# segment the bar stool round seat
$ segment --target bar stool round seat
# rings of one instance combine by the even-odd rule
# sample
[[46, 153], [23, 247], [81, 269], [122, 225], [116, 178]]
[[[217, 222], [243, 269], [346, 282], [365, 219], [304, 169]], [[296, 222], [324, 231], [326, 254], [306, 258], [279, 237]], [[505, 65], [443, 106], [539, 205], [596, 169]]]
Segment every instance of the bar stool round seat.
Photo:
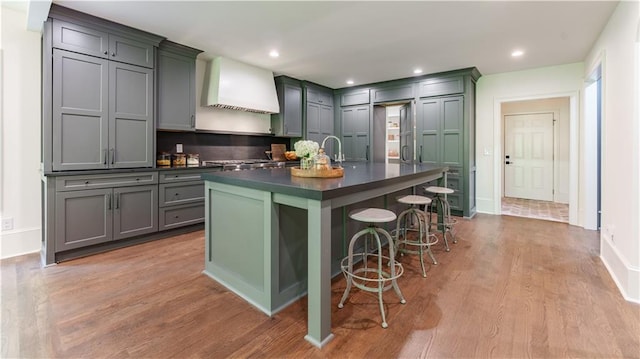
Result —
[[[341, 269], [347, 281], [345, 291], [337, 307], [342, 309], [353, 285], [365, 291], [378, 293], [379, 307], [382, 319], [382, 328], [388, 328], [382, 296], [383, 292], [392, 288], [400, 299], [400, 303], [405, 304], [406, 302], [397, 284], [397, 280], [404, 272], [403, 266], [395, 260], [394, 246], [392, 236], [384, 229], [375, 224], [396, 221], [396, 214], [388, 210], [376, 208], [356, 209], [348, 214], [350, 218], [357, 221], [368, 223], [367, 227], [356, 233], [350, 240], [347, 256], [341, 262]], [[383, 256], [382, 249], [381, 235], [387, 239], [389, 246], [389, 256]], [[362, 252], [354, 253], [356, 243], [362, 238], [364, 242]], [[368, 242], [373, 239], [375, 246], [371, 252], [368, 248]], [[358, 267], [354, 269], [354, 263], [358, 258], [363, 263]], [[373, 259], [375, 266], [370, 266], [369, 259]], [[385, 260], [389, 265], [383, 264]]]
[[431, 227], [431, 220], [434, 209], [434, 206], [438, 219], [436, 225], [437, 230], [441, 230], [446, 252], [450, 251], [447, 238], [447, 232], [454, 243], [458, 243], [452, 228], [457, 222], [451, 215], [449, 203], [445, 197], [445, 195], [454, 193], [454, 190], [446, 187], [434, 186], [430, 186], [423, 189], [427, 192], [434, 194], [433, 200], [429, 210], [429, 227]]
[[[438, 265], [430, 247], [438, 242], [438, 238], [434, 234], [430, 234], [426, 211], [426, 207], [432, 203], [431, 199], [425, 196], [415, 195], [407, 195], [396, 198], [397, 202], [410, 205], [410, 207], [399, 214], [395, 231], [395, 252], [402, 254], [419, 254], [422, 272], [422, 276], [426, 278], [426, 272], [423, 253], [426, 251], [429, 255], [434, 265]], [[417, 237], [413, 237], [408, 234], [413, 231], [417, 232]], [[421, 210], [419, 206], [424, 206], [425, 210]], [[408, 248], [413, 246], [415, 249]]]

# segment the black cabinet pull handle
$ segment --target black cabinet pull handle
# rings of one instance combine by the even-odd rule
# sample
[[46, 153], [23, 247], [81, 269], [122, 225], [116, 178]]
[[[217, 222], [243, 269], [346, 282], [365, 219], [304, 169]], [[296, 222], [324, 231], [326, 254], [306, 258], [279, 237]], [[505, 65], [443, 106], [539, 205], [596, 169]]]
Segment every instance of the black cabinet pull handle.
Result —
[[120, 197], [120, 193], [116, 194], [115, 199], [115, 209], [119, 209], [120, 199], [119, 201]]
[[107, 209], [110, 210], [112, 209], [111, 196], [111, 194], [107, 194]]
[[422, 163], [422, 155], [423, 145], [420, 145], [419, 160], [420, 163]]
[[103, 53], [104, 55], [108, 55], [108, 51], [105, 50]]
[[368, 162], [369, 158], [369, 145], [366, 146], [365, 158]]
[[113, 148], [110, 149], [111, 157], [111, 165], [114, 165], [115, 159], [115, 149]]
[[103, 163], [106, 167], [107, 163], [107, 156], [108, 152], [107, 149], [105, 149], [103, 150], [104, 158]]
[[116, 56], [115, 52], [112, 52], [111, 56], [114, 57]]

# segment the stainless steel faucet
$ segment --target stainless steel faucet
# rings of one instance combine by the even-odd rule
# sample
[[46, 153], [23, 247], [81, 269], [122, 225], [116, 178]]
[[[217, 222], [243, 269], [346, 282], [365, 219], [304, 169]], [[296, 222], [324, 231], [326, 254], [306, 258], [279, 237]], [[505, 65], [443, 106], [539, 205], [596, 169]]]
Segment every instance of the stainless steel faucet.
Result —
[[324, 148], [326, 140], [330, 138], [331, 138], [335, 139], [338, 143], [338, 153], [336, 158], [335, 159], [339, 164], [340, 167], [342, 167], [341, 165], [344, 160], [344, 154], [342, 153], [341, 146], [341, 142], [339, 138], [335, 136], [331, 135], [324, 138], [320, 147]]

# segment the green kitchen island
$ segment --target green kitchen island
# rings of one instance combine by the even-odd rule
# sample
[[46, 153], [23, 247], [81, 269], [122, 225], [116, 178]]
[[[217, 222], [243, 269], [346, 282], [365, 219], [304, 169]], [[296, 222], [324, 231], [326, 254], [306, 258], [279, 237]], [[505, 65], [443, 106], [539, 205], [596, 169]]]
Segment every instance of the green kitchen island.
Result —
[[205, 273], [265, 313], [271, 316], [308, 293], [308, 333], [304, 338], [320, 348], [333, 337], [331, 330], [331, 277], [339, 272], [339, 261], [344, 254], [345, 239], [355, 232], [360, 224], [348, 223], [347, 212], [354, 208], [375, 205], [393, 209], [396, 194], [411, 193], [414, 187], [436, 179], [445, 186], [447, 168], [423, 164], [410, 165], [406, 164], [364, 163], [344, 163], [344, 178], [304, 178], [291, 176], [291, 168], [284, 168], [213, 172], [201, 175], [205, 182]]

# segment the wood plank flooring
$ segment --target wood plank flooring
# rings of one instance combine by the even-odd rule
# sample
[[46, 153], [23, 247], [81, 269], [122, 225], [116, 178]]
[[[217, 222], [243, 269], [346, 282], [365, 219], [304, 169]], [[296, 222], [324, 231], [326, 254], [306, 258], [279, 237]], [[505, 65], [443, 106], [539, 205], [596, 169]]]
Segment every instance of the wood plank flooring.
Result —
[[147, 243], [42, 268], [37, 255], [27, 255], [1, 261], [1, 353], [3, 358], [385, 358], [566, 358], [640, 358], [640, 306], [624, 301], [598, 256], [599, 244], [597, 233], [559, 223], [507, 216], [477, 215], [473, 220], [460, 220], [457, 229], [459, 242], [446, 254], [440, 245], [433, 249], [440, 264], [428, 268], [427, 278], [421, 278], [419, 262], [415, 256], [404, 256], [405, 274], [398, 282], [408, 303], [401, 305], [392, 290], [385, 293], [389, 328], [382, 329], [375, 295], [354, 290], [343, 310], [336, 307], [346, 285], [343, 276], [335, 278], [332, 287], [332, 329], [335, 337], [325, 348], [317, 349], [303, 339], [306, 332], [306, 299], [302, 299], [271, 318], [266, 316], [203, 274], [204, 235], [202, 231]]

